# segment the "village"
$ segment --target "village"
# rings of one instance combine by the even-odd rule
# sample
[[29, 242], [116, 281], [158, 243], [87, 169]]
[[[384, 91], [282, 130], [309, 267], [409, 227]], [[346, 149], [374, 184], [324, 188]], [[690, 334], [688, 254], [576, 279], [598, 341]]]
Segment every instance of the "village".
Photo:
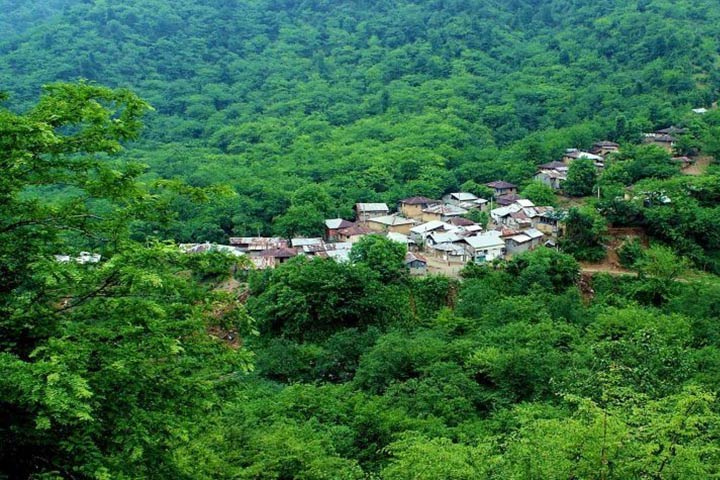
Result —
[[[547, 205], [537, 205], [518, 194], [518, 185], [501, 180], [484, 184], [492, 194], [487, 198], [481, 198], [470, 192], [454, 192], [437, 199], [415, 196], [402, 199], [394, 207], [384, 203], [356, 203], [353, 209], [355, 214], [352, 220], [341, 218], [325, 219], [324, 236], [311, 238], [251, 237], [230, 237], [228, 246], [205, 243], [180, 245], [183, 252], [194, 253], [217, 250], [239, 256], [246, 256], [256, 269], [273, 268], [297, 256], [320, 257], [331, 258], [340, 262], [349, 262], [352, 246], [367, 235], [382, 235], [407, 247], [405, 263], [411, 274], [443, 273], [454, 276], [469, 262], [478, 264], [511, 258], [515, 255], [541, 247], [556, 248], [563, 231], [564, 211]], [[619, 153], [621, 145], [610, 141], [598, 141], [588, 152], [574, 148], [567, 149], [559, 160], [538, 166], [534, 179], [561, 193], [571, 163], [579, 159], [590, 159], [599, 173], [603, 170], [609, 156]], [[643, 143], [656, 145], [673, 154], [678, 136], [684, 133], [683, 129], [672, 126], [643, 136]], [[683, 170], [693, 165], [694, 159], [684, 156], [672, 158]]]

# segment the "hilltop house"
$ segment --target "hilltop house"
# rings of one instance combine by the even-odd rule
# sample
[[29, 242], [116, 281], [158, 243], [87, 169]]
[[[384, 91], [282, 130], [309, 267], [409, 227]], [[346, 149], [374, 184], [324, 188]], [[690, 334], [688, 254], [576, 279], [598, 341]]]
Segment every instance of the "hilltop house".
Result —
[[563, 183], [567, 180], [568, 166], [562, 162], [555, 161], [538, 166], [538, 172], [535, 174], [534, 179], [543, 183], [554, 189], [561, 189]]
[[442, 203], [439, 201], [420, 196], [407, 198], [399, 201], [399, 210], [402, 215], [409, 218], [421, 219], [422, 215], [422, 210], [434, 205]]
[[354, 208], [356, 213], [356, 220], [359, 222], [364, 223], [373, 218], [388, 215], [389, 211], [387, 204], [383, 203], [357, 203]]
[[656, 145], [671, 153], [674, 151], [675, 144], [677, 140], [674, 136], [667, 134], [649, 133], [651, 134], [645, 134], [644, 139], [644, 143], [649, 144]]
[[562, 162], [569, 166], [573, 161], [580, 159], [588, 159], [592, 160], [596, 167], [603, 168], [604, 164], [604, 159], [602, 156], [572, 148], [573, 149], [567, 149], [565, 153], [562, 158]]
[[517, 186], [511, 183], [503, 181], [495, 181], [485, 184], [485, 185], [493, 190], [495, 197], [506, 194], [517, 193]]
[[609, 141], [601, 141], [594, 143], [590, 151], [593, 154], [599, 155], [603, 157], [607, 156], [611, 153], [615, 153], [619, 152], [619, 144]]

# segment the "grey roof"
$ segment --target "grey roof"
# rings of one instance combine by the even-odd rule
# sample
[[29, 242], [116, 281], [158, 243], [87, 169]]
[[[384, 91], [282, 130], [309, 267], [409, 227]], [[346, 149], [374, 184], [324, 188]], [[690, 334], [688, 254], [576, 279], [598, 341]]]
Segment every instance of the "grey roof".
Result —
[[494, 231], [490, 231], [476, 236], [464, 238], [463, 240], [474, 249], [480, 249], [487, 248], [504, 246], [504, 242], [500, 235], [500, 232]]
[[389, 226], [414, 224], [417, 223], [415, 220], [410, 219], [397, 215], [385, 215], [387, 216], [382, 216], [368, 219], [368, 222], [378, 223]]
[[475, 195], [471, 193], [467, 192], [453, 192], [455, 193], [450, 193], [450, 196], [455, 199], [459, 201], [473, 201], [479, 198]]
[[390, 211], [386, 203], [358, 203], [354, 206], [358, 212], [379, 212], [381, 211], [386, 212]]
[[325, 220], [325, 224], [328, 229], [333, 230], [350, 227], [355, 223], [341, 218], [336, 218], [334, 219], [329, 219]]

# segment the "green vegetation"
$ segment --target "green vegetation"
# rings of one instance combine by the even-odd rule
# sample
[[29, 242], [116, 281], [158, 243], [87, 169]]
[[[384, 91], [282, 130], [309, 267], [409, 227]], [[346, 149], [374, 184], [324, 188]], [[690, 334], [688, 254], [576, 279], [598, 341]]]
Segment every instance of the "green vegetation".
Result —
[[[0, 205], [0, 479], [428, 479], [656, 479], [720, 478], [720, 172], [715, 164], [696, 176], [684, 175], [665, 150], [642, 143], [642, 132], [674, 124], [684, 126], [674, 153], [720, 156], [720, 112], [690, 113], [690, 107], [711, 107], [720, 87], [717, 70], [720, 12], [712, 1], [390, 1], [329, 2], [318, 0], [105, 1], [57, 0], [42, 3], [0, 0], [0, 72]], [[404, 266], [405, 246], [371, 235], [354, 244], [349, 263], [300, 255], [270, 270], [253, 270], [245, 259], [219, 253], [183, 254], [177, 242], [222, 241], [235, 234], [320, 235], [325, 217], [352, 218], [351, 204], [462, 190], [489, 197], [485, 182], [502, 178], [523, 186], [521, 192], [541, 204], [562, 203], [544, 185], [529, 181], [538, 164], [558, 159], [567, 147], [586, 148], [603, 137], [622, 144], [601, 173], [577, 160], [571, 169], [570, 194], [578, 195], [563, 214], [561, 252], [544, 247], [487, 265], [466, 265], [459, 278], [411, 276]], [[608, 226], [644, 229], [650, 243], [626, 242], [617, 253], [631, 275], [586, 274], [577, 262], [602, 260], [611, 241]], [[55, 83], [82, 77], [92, 82]]]

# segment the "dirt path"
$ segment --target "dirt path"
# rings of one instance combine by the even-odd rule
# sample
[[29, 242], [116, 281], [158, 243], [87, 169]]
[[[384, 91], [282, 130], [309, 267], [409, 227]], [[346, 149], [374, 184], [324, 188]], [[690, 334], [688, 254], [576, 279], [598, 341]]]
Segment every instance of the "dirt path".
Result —
[[682, 174], [696, 176], [703, 175], [706, 171], [711, 161], [711, 157], [704, 156], [698, 158], [694, 164], [687, 168], [682, 170]]

